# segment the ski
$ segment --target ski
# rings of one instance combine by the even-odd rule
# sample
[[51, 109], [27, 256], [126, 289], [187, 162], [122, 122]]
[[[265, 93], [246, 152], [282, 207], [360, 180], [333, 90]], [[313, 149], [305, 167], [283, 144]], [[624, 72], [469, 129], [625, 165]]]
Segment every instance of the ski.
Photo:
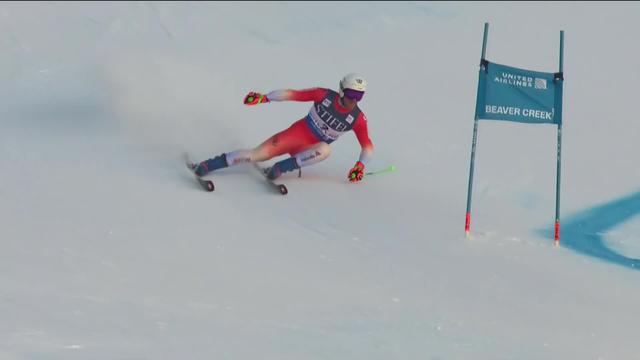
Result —
[[205, 191], [210, 192], [214, 191], [215, 189], [214, 183], [210, 180], [206, 180], [202, 178], [195, 173], [195, 169], [198, 165], [192, 162], [191, 162], [189, 158], [185, 154], [185, 164], [190, 171], [195, 177], [195, 178], [199, 184]]
[[267, 182], [267, 184], [276, 191], [278, 191], [281, 195], [285, 195], [289, 192], [288, 191], [287, 187], [283, 184], [278, 184], [276, 183], [272, 180], [267, 177], [267, 169], [260, 167], [257, 163], [252, 163], [253, 167], [260, 173]]

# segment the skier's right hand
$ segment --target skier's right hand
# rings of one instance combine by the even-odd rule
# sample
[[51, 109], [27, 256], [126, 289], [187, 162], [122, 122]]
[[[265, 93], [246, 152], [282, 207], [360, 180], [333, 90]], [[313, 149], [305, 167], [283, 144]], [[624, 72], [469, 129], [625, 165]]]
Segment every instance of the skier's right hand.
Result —
[[244, 100], [244, 104], [249, 106], [258, 105], [256, 104], [267, 103], [271, 101], [267, 98], [267, 96], [260, 93], [254, 92], [250, 92], [245, 96]]

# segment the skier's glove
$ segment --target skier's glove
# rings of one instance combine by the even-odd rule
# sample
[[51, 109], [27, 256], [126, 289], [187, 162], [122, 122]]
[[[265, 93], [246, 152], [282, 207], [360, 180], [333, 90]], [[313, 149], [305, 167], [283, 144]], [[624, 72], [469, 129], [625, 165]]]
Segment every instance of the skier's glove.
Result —
[[261, 94], [256, 92], [250, 92], [245, 96], [244, 100], [244, 104], [249, 106], [258, 105], [256, 104], [266, 103], [270, 102], [266, 95]]
[[365, 165], [361, 162], [359, 160], [349, 172], [348, 179], [351, 182], [358, 182], [362, 180], [364, 175], [364, 171]]

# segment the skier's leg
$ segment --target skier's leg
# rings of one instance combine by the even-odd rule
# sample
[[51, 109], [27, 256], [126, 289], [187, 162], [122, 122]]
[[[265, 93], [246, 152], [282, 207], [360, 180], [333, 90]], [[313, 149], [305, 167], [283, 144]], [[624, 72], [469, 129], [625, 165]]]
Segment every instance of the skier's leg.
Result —
[[295, 154], [318, 143], [318, 140], [308, 127], [303, 118], [290, 126], [289, 128], [274, 135], [252, 150], [251, 157], [251, 162], [260, 162], [268, 160], [274, 157], [286, 154]]
[[254, 161], [253, 159], [260, 158], [260, 153], [257, 148], [252, 150], [248, 149], [242, 149], [222, 154], [211, 159], [206, 160], [200, 163], [195, 169], [196, 175], [203, 176], [210, 172], [226, 167]]
[[212, 159], [204, 161], [198, 165], [195, 171], [198, 175], [202, 176], [212, 171], [222, 168], [248, 162], [261, 162], [288, 153], [296, 153], [302, 148], [307, 148], [318, 141], [308, 129], [303, 120], [299, 120], [286, 129], [272, 136], [253, 149], [242, 149], [222, 154]]
[[276, 156], [286, 153], [286, 151], [279, 151], [278, 146], [269, 145], [272, 143], [271, 139], [278, 135], [276, 134], [259, 146], [253, 149], [241, 149], [222, 154], [212, 159], [204, 161], [197, 166], [195, 170], [198, 175], [202, 176], [208, 173], [219, 169], [244, 163], [257, 162], [264, 161]]
[[320, 142], [310, 148], [293, 155], [289, 158], [278, 162], [272, 166], [267, 174], [270, 179], [275, 179], [283, 173], [294, 170], [320, 162], [328, 158], [331, 153], [331, 148], [326, 142]]
[[203, 161], [196, 166], [194, 170], [198, 176], [203, 176], [210, 172], [218, 169], [223, 168], [228, 166], [227, 157], [225, 153], [208, 160]]
[[301, 167], [312, 165], [324, 160], [330, 156], [331, 152], [331, 148], [326, 142], [321, 142], [310, 148], [304, 151], [298, 153], [292, 156], [297, 160], [297, 164]]
[[[225, 154], [229, 166], [232, 166], [243, 163], [261, 162], [287, 153], [292, 144], [295, 140], [295, 136], [288, 135], [289, 129], [288, 129], [272, 136], [253, 149], [243, 149], [230, 152]], [[283, 138], [289, 141], [282, 141]]]

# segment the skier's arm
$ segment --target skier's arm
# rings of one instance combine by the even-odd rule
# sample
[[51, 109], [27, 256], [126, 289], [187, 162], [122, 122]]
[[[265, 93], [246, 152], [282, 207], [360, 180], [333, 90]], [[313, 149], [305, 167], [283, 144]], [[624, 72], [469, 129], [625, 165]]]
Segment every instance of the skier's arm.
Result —
[[298, 90], [286, 89], [270, 91], [267, 95], [256, 92], [249, 92], [244, 99], [244, 104], [251, 106], [264, 103], [268, 103], [272, 101], [295, 101], [306, 102], [310, 101], [319, 102], [324, 98], [328, 90], [323, 88], [309, 88], [311, 89]]
[[327, 92], [327, 89], [321, 88], [309, 88], [311, 89], [297, 90], [289, 89], [275, 90], [270, 92], [265, 96], [271, 101], [293, 101], [306, 102], [311, 101], [318, 102], [322, 100], [325, 96]]
[[361, 151], [359, 159], [354, 166], [349, 172], [348, 179], [351, 182], [358, 182], [363, 179], [364, 175], [365, 164], [371, 159], [373, 152], [373, 145], [369, 137], [366, 116], [361, 112], [354, 124], [353, 129], [361, 146]]
[[374, 147], [372, 142], [369, 137], [368, 130], [368, 126], [366, 116], [361, 112], [356, 120], [353, 129], [359, 142], [361, 146], [361, 151], [359, 161], [364, 165], [368, 163], [372, 156]]

